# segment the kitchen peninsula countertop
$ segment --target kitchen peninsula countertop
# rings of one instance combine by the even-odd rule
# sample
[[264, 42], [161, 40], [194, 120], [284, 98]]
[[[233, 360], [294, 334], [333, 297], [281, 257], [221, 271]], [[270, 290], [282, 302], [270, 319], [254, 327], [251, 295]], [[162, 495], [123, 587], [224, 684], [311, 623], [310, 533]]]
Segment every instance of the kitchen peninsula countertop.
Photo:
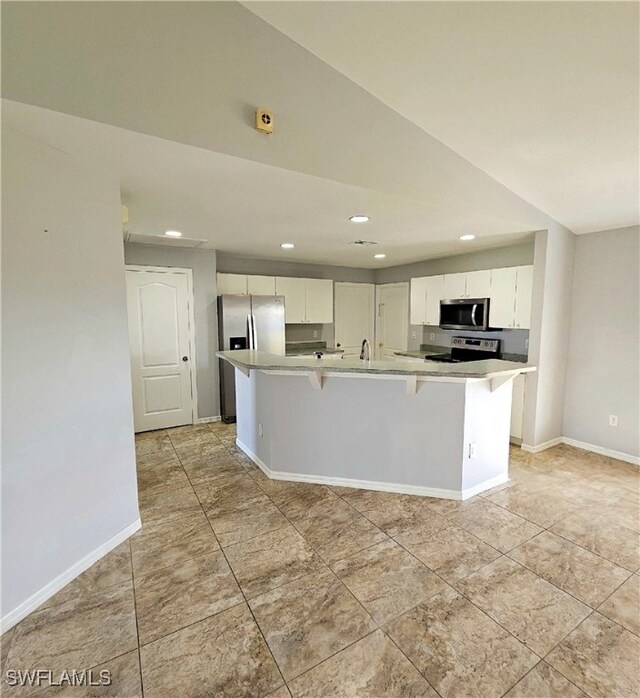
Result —
[[396, 362], [392, 361], [365, 361], [350, 357], [334, 356], [317, 359], [313, 358], [277, 356], [257, 350], [240, 350], [236, 351], [218, 352], [217, 356], [244, 370], [309, 372], [315, 370], [334, 373], [353, 373], [377, 375], [392, 375], [405, 376], [409, 375], [460, 378], [487, 378], [505, 374], [535, 371], [537, 367], [517, 362], [492, 359], [452, 364], [426, 361], [422, 364]]

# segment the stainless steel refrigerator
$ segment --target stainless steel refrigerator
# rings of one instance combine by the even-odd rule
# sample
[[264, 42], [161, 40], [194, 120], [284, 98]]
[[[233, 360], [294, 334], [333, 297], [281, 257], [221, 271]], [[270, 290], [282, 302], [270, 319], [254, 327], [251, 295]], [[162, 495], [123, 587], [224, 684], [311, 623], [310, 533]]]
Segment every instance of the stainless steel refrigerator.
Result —
[[[254, 349], [278, 355], [285, 356], [285, 311], [284, 296], [230, 295], [218, 296], [219, 349], [223, 351]], [[235, 369], [228, 362], [220, 360], [220, 395], [222, 420], [227, 423], [236, 421], [235, 382]]]

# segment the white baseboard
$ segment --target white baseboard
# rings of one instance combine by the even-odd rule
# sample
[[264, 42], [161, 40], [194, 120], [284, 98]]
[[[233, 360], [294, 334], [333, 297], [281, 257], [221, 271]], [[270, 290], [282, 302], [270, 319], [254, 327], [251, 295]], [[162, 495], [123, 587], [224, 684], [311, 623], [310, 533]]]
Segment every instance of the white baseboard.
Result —
[[270, 479], [315, 484], [362, 489], [403, 494], [458, 500], [465, 500], [478, 493], [504, 483], [508, 480], [508, 475], [500, 476], [491, 480], [463, 491], [452, 490], [364, 480], [357, 480], [346, 478], [292, 473], [272, 470], [254, 453], [244, 444], [236, 438], [236, 444]]
[[563, 443], [563, 437], [558, 437], [548, 441], [535, 446], [533, 446], [523, 443], [521, 445], [521, 449], [527, 452], [532, 453], [538, 453], [543, 451], [547, 449]]
[[141, 520], [138, 519], [80, 560], [0, 619], [0, 632], [4, 633], [35, 610], [46, 601], [112, 550], [123, 542], [141, 528]]
[[207, 417], [199, 418], [196, 420], [196, 424], [205, 424], [210, 423], [217, 422], [221, 421], [221, 416], [216, 416], [212, 417]]
[[565, 444], [602, 455], [615, 459], [627, 462], [640, 467], [640, 457], [606, 448], [584, 442], [578, 441], [567, 437], [563, 437], [562, 442]]

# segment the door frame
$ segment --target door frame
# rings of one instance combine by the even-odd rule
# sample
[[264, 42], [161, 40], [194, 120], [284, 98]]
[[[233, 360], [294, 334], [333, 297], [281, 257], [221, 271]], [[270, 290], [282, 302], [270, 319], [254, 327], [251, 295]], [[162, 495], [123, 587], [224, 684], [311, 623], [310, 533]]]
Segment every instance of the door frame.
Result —
[[334, 284], [334, 345], [337, 341], [336, 330], [337, 323], [336, 321], [337, 315], [337, 290], [338, 286], [343, 287], [366, 286], [370, 287], [370, 293], [372, 305], [372, 316], [370, 319], [373, 330], [373, 334], [371, 341], [375, 343], [376, 331], [376, 284], [372, 282], [354, 282], [336, 281]]
[[379, 350], [380, 314], [380, 303], [379, 296], [382, 288], [396, 287], [405, 289], [407, 300], [407, 309], [406, 322], [407, 332], [405, 333], [404, 350], [408, 348], [408, 330], [410, 325], [409, 321], [410, 303], [410, 283], [406, 281], [394, 282], [379, 284], [375, 284], [375, 306], [374, 308], [375, 320], [374, 324], [375, 344], [373, 355], [377, 357], [382, 353]]
[[193, 269], [187, 268], [131, 264], [125, 264], [125, 271], [182, 274], [186, 276], [187, 282], [188, 321], [189, 335], [190, 355], [191, 359], [189, 368], [191, 388], [191, 406], [192, 424], [199, 424], [196, 373], [197, 358], [196, 353], [195, 330], [194, 296], [193, 287]]

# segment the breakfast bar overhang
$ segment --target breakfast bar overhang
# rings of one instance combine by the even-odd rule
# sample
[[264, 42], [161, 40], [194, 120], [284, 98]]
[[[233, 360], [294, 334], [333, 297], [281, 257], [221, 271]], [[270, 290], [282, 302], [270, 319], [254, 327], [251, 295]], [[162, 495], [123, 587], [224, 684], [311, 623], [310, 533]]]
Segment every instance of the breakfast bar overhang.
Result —
[[384, 361], [363, 361], [353, 358], [310, 359], [275, 356], [259, 351], [243, 350], [217, 353], [236, 367], [237, 445], [272, 479], [308, 482], [463, 500], [508, 480], [509, 434], [513, 377], [536, 368], [532, 366], [508, 361], [492, 360], [453, 364], [406, 364]]

